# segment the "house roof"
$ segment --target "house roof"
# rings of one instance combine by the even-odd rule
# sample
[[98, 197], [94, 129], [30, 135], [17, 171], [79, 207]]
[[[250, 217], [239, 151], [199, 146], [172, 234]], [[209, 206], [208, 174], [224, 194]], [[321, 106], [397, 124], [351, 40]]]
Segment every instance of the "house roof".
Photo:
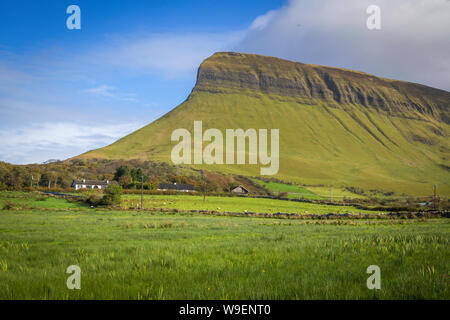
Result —
[[159, 184], [159, 189], [176, 190], [194, 190], [194, 186], [189, 184], [176, 184], [163, 183]]
[[109, 185], [117, 185], [118, 183], [117, 181], [113, 181], [93, 180], [75, 180], [74, 179], [73, 184], [88, 185], [100, 185], [104, 186]]
[[239, 186], [233, 189], [232, 192], [240, 188], [244, 191], [248, 193], [249, 193], [249, 190], [243, 186], [241, 185], [239, 185]]

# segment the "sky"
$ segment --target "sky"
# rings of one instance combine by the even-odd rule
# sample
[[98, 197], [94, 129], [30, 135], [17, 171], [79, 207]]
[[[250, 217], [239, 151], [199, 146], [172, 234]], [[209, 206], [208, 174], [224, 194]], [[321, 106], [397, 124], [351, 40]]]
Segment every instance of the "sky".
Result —
[[[234, 51], [269, 55], [300, 62], [339, 67], [367, 72], [379, 76], [420, 83], [450, 91], [450, 0], [328, 0], [190, 1], [124, 1], [2, 0], [0, 4], [0, 160], [17, 164], [40, 163], [49, 159], [65, 159], [99, 147], [105, 146], [162, 116], [185, 100], [194, 86], [198, 67], [203, 60], [218, 51]], [[81, 30], [69, 30], [66, 25], [68, 5], [79, 5], [81, 12]], [[371, 14], [366, 11], [369, 5], [377, 5], [380, 9], [381, 29], [369, 30], [366, 23]]]

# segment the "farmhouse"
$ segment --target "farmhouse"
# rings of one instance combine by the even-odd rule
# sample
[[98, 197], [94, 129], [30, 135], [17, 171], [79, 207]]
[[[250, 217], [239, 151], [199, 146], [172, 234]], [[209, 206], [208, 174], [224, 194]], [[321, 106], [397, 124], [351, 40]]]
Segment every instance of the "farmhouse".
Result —
[[231, 191], [231, 192], [241, 194], [249, 194], [249, 192], [246, 188], [241, 185], [237, 187], [232, 190]]
[[115, 181], [111, 181], [107, 180], [106, 181], [98, 180], [88, 180], [82, 179], [84, 180], [74, 180], [71, 186], [75, 188], [75, 190], [84, 189], [104, 189], [109, 185], [115, 185], [119, 184]]
[[175, 184], [164, 183], [160, 183], [158, 189], [156, 190], [165, 191], [170, 191], [189, 192], [195, 192], [194, 187], [193, 185], [187, 184], [181, 184], [173, 183]]

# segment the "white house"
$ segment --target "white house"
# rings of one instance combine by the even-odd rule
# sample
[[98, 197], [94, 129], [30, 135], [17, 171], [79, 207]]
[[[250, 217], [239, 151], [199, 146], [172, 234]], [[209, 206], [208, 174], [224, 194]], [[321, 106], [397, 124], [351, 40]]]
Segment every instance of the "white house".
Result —
[[88, 180], [85, 179], [81, 180], [74, 180], [71, 186], [75, 188], [75, 190], [84, 189], [104, 189], [109, 185], [115, 185], [119, 184], [115, 181], [111, 181], [107, 180], [106, 181], [98, 180]]

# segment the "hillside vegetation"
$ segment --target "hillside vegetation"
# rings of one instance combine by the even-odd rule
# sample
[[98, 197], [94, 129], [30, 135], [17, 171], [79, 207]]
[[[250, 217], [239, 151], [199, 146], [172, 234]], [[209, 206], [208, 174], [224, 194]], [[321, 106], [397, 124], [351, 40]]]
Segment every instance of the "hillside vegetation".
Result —
[[[280, 168], [276, 178], [284, 181], [312, 185], [334, 185], [338, 187], [350, 186], [418, 195], [427, 195], [431, 193], [433, 184], [437, 184], [441, 193], [448, 195], [450, 191], [450, 142], [448, 136], [449, 128], [450, 92], [411, 83], [380, 78], [360, 72], [298, 63], [265, 56], [234, 53], [218, 53], [203, 62], [199, 69], [197, 83], [187, 100], [173, 110], [154, 122], [106, 147], [88, 152], [77, 157], [87, 159], [129, 159], [156, 160], [170, 163], [171, 150], [175, 144], [170, 141], [172, 131], [183, 127], [193, 133], [193, 121], [203, 120], [203, 129], [216, 128], [224, 132], [228, 128], [255, 128], [280, 129]], [[198, 166], [212, 171], [258, 177], [260, 165], [204, 165]]]

